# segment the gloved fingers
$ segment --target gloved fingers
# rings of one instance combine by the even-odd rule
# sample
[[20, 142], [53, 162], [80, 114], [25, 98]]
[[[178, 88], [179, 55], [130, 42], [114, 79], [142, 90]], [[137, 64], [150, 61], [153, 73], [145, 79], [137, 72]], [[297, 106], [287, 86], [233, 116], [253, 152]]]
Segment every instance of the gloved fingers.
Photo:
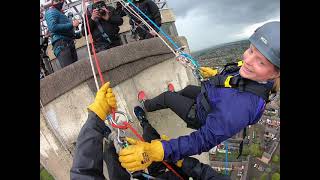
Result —
[[163, 134], [161, 136], [161, 140], [164, 140], [169, 141], [171, 139], [169, 137]]
[[200, 71], [201, 70], [205, 72], [210, 70], [212, 68], [206, 67], [200, 67]]
[[107, 93], [106, 96], [106, 98], [111, 98], [116, 96], [112, 93]]
[[201, 75], [206, 78], [210, 75], [209, 74], [205, 72], [201, 72]]
[[115, 98], [111, 99], [108, 99], [108, 105], [112, 107], [112, 108], [116, 108], [117, 106], [117, 104]]
[[138, 143], [138, 140], [128, 137], [126, 137], [126, 140], [130, 145], [134, 145]]
[[137, 158], [136, 153], [132, 153], [128, 155], [121, 155], [123, 154], [123, 150], [120, 150], [119, 157], [119, 162], [124, 163], [128, 163], [139, 162], [139, 160]]
[[129, 146], [123, 149], [119, 152], [119, 156], [127, 156], [133, 154], [137, 153], [136, 152], [136, 150], [134, 146], [132, 145], [133, 146]]
[[147, 168], [144, 166], [136, 166], [138, 167], [130, 168], [126, 168], [129, 172], [133, 172], [143, 170]]
[[218, 72], [218, 70], [216, 69], [212, 69], [211, 73], [212, 75], [216, 75]]
[[108, 88], [107, 91], [107, 93], [112, 93], [112, 88]]
[[108, 87], [109, 89], [110, 82], [105, 83], [100, 89], [99, 88], [98, 94], [106, 94]]
[[139, 166], [141, 166], [141, 162], [139, 161], [124, 162], [119, 161], [121, 162], [121, 166], [127, 169], [130, 169], [135, 168]]
[[183, 159], [176, 162], [176, 164], [177, 166], [181, 168], [183, 163]]

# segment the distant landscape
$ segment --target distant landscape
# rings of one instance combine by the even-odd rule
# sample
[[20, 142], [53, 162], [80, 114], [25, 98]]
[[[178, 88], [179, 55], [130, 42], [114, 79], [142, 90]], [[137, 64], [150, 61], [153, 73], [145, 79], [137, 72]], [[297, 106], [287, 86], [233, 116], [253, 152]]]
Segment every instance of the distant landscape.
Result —
[[242, 59], [242, 56], [244, 52], [249, 46], [250, 42], [247, 40], [240, 40], [242, 41], [238, 41], [219, 45], [209, 48], [192, 53], [192, 56], [198, 60], [201, 66], [208, 66], [213, 67], [218, 66], [222, 66], [227, 63], [232, 62], [236, 62], [239, 60], [237, 59]]

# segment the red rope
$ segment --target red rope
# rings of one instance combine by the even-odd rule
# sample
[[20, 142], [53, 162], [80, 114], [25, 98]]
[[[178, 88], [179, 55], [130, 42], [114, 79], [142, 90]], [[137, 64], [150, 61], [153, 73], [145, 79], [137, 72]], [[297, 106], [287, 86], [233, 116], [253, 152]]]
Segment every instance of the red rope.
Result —
[[[88, 13], [86, 13], [86, 25], [89, 33], [90, 39], [91, 44], [97, 69], [99, 74], [100, 80], [102, 85], [105, 84], [105, 81], [101, 72], [99, 61], [97, 56], [96, 55], [95, 48], [93, 42], [93, 40], [91, 34], [90, 25], [89, 27]], [[142, 137], [129, 123], [125, 122], [124, 121], [124, 125], [117, 125], [111, 122], [112, 126], [113, 127], [122, 129], [126, 129], [129, 128], [141, 141], [145, 141], [144, 140]], [[164, 161], [162, 161], [163, 164], [177, 176], [181, 179], [183, 180], [183, 178], [168, 164]], [[116, 109], [112, 108], [112, 117], [115, 121], [115, 110]], [[83, 0], [83, 6], [85, 6], [85, 0]], [[87, 7], [83, 7], [83, 11], [85, 8]]]
[[[122, 123], [125, 125], [122, 126], [116, 125], [112, 123], [112, 126], [121, 127], [121, 128], [124, 127], [128, 128], [134, 133], [137, 138], [144, 142], [145, 142], [142, 136], [127, 122]], [[179, 173], [174, 170], [167, 162], [163, 161], [162, 162], [163, 164], [178, 177], [183, 180], [183, 177], [179, 175]]]
[[[100, 78], [100, 79], [102, 86], [105, 82], [101, 72], [99, 61], [96, 55], [95, 48], [93, 42], [93, 40], [91, 34], [90, 25], [89, 27], [88, 13], [86, 13], [86, 23], [87, 21], [86, 25], [89, 33], [90, 39], [90, 41], [92, 49], [93, 52], [96, 65]], [[85, 6], [85, 0], [83, 2], [83, 6]], [[86, 7], [83, 7], [83, 11], [85, 8]]]

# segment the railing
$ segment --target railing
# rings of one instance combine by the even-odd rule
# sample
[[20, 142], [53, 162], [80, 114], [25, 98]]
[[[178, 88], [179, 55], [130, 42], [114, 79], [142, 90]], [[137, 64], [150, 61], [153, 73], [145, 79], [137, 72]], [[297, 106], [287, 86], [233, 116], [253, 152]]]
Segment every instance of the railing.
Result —
[[160, 10], [163, 9], [168, 9], [169, 8], [166, 0], [153, 0], [157, 5]]
[[[81, 5], [82, 0], [74, 0], [76, 1], [67, 0], [66, 3], [66, 7], [65, 5], [66, 11], [73, 9], [75, 10], [74, 17], [78, 16], [81, 17], [82, 11], [77, 9], [77, 6]], [[168, 7], [167, 0], [153, 0], [161, 11], [163, 9], [168, 9]], [[47, 30], [46, 23], [44, 19], [45, 18], [41, 19], [40, 20], [40, 34], [44, 36]], [[106, 4], [111, 6], [116, 7], [116, 2], [120, 1], [118, 0], [105, 0]], [[49, 8], [48, 7], [49, 6], [45, 5], [46, 7], [44, 7], [44, 6], [40, 8], [42, 12], [42, 13], [44, 17], [44, 14], [45, 8]], [[78, 26], [81, 26], [81, 21], [80, 19], [82, 18], [78, 18], [76, 19], [80, 20], [80, 25]], [[49, 44], [51, 43], [49, 39]]]

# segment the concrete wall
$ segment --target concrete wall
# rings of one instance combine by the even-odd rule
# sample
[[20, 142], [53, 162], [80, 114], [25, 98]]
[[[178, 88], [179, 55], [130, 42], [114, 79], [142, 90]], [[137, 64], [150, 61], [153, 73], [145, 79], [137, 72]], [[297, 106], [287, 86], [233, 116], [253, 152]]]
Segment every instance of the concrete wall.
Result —
[[[46, 77], [40, 81], [40, 96], [43, 107], [40, 116], [40, 143], [41, 141], [40, 154], [41, 164], [57, 179], [69, 179], [69, 171], [71, 167], [75, 144], [78, 134], [87, 117], [87, 106], [93, 102], [96, 90], [90, 65], [87, 58], [82, 60], [64, 68]], [[118, 104], [118, 109], [125, 112], [129, 113], [129, 117], [133, 118], [132, 109], [138, 103], [136, 98], [138, 91], [143, 90], [147, 93], [148, 97], [152, 98], [165, 91], [168, 83], [173, 83], [176, 89], [179, 90], [190, 84], [197, 84], [197, 80], [193, 76], [190, 70], [175, 61], [174, 56], [167, 47], [166, 48], [158, 38], [154, 38], [128, 44], [105, 51], [97, 54], [100, 60], [101, 69], [106, 80], [110, 79]], [[170, 110], [163, 110], [146, 114], [150, 122], [161, 134], [165, 134], [172, 138], [187, 134], [192, 131], [186, 128], [186, 124], [176, 115]], [[187, 42], [185, 38], [181, 37], [175, 40], [182, 45], [186, 45], [188, 50]], [[137, 125], [137, 121], [133, 119], [133, 126], [142, 134], [141, 128]], [[196, 156], [205, 162], [209, 162], [206, 153], [205, 156]], [[133, 136], [129, 131], [127, 136]]]

